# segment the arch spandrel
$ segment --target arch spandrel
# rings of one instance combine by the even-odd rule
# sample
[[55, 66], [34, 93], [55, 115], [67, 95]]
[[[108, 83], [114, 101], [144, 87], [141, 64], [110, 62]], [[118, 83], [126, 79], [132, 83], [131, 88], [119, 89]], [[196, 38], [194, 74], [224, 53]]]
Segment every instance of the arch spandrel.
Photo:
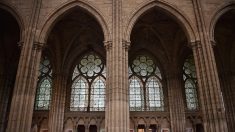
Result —
[[152, 1], [148, 2], [147, 2], [138, 7], [137, 9], [131, 16], [128, 23], [127, 28], [125, 31], [124, 35], [124, 39], [129, 42], [130, 42], [130, 38], [132, 30], [134, 26], [140, 17], [148, 11], [154, 8], [158, 8], [170, 15], [170, 17], [174, 19], [183, 29], [183, 30], [185, 33], [188, 40], [188, 42], [193, 42], [199, 39], [199, 37], [196, 31], [196, 28], [192, 23], [186, 16], [184, 13], [172, 5], [171, 5], [168, 3], [161, 1], [150, 0]]
[[55, 9], [52, 13], [47, 16], [46, 21], [43, 25], [42, 29], [37, 31], [37, 38], [38, 42], [47, 42], [47, 39], [51, 31], [56, 23], [67, 13], [72, 10], [76, 8], [80, 8], [85, 10], [87, 12], [93, 17], [94, 17], [101, 27], [104, 35], [104, 41], [106, 41], [110, 40], [110, 31], [107, 24], [104, 15], [103, 17], [101, 12], [97, 9], [90, 3], [86, 2], [82, 0], [74, 0], [66, 3]]

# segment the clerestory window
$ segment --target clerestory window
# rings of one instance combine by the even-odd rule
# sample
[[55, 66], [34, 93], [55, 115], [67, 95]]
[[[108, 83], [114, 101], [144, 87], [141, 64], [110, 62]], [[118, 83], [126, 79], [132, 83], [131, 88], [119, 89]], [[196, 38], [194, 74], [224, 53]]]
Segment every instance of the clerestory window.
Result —
[[192, 55], [191, 55], [185, 60], [183, 68], [183, 77], [185, 90], [186, 100], [187, 109], [190, 110], [197, 110], [198, 108], [198, 102], [197, 89], [197, 85], [196, 70], [194, 60]]
[[164, 110], [164, 106], [162, 84], [162, 77], [160, 71], [155, 62], [152, 58], [146, 55], [139, 55], [132, 61], [131, 62], [129, 68], [129, 95], [130, 111], [162, 111]]
[[42, 57], [40, 64], [39, 71], [39, 75], [37, 83], [37, 86], [36, 95], [34, 109], [37, 110], [49, 110], [50, 108], [51, 99], [52, 87], [52, 70], [50, 62], [48, 58], [46, 57]]
[[76, 66], [75, 66], [72, 78], [71, 94], [70, 99], [70, 111], [104, 111], [105, 107], [105, 89], [106, 71], [104, 62], [102, 60], [99, 55], [98, 56], [95, 52], [91, 52], [87, 54], [86, 54], [80, 58]]

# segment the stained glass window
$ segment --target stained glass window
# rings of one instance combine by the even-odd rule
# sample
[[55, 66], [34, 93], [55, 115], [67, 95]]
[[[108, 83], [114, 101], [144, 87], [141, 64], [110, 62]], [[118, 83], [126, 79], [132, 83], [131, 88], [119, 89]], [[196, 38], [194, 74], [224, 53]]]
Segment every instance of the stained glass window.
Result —
[[85, 111], [87, 109], [88, 105], [88, 91], [87, 86], [88, 88], [87, 84], [88, 85], [87, 81], [83, 78], [81, 77], [79, 77], [75, 80], [74, 81], [72, 85], [71, 96], [71, 110], [76, 111]]
[[196, 74], [196, 70], [193, 57], [191, 54], [185, 61], [183, 68], [183, 77], [185, 90], [186, 98], [186, 102], [188, 110], [196, 110], [198, 109], [198, 105], [197, 90], [197, 83]]
[[150, 78], [149, 78], [146, 85], [147, 86], [148, 96], [149, 94], [147, 101], [148, 99], [148, 103], [150, 104], [147, 104], [149, 107], [148, 106], [149, 110], [154, 111], [163, 111], [163, 107], [160, 106], [163, 106], [163, 96], [161, 91], [161, 87], [162, 87], [160, 82], [159, 81], [156, 77], [152, 77]]
[[144, 101], [142, 93], [143, 93], [143, 89], [141, 87], [141, 83], [140, 79], [136, 78], [138, 77], [133, 76], [130, 80], [130, 96], [129, 94], [130, 98], [130, 110], [137, 110], [139, 111], [144, 110], [144, 104], [143, 100]]
[[139, 55], [130, 63], [129, 72], [129, 95], [130, 111], [163, 111], [164, 109], [163, 93], [162, 89], [162, 85], [161, 81], [162, 77], [160, 71], [156, 65], [155, 61], [150, 57], [145, 55]]
[[87, 54], [86, 54], [79, 60], [77, 65], [75, 66], [72, 78], [72, 83], [70, 101], [70, 111], [104, 111], [105, 105], [105, 81], [106, 73], [105, 66], [102, 60], [96, 53], [92, 52], [91, 52]]
[[47, 57], [42, 57], [40, 64], [39, 74], [36, 93], [35, 103], [34, 108], [35, 106], [35, 110], [49, 110], [50, 106], [51, 97], [52, 89], [52, 82], [51, 78], [52, 74], [52, 69], [50, 63], [50, 62]]
[[92, 84], [91, 90], [90, 105], [90, 111], [104, 111], [105, 103], [104, 105], [105, 99], [105, 82], [104, 78], [99, 76]]

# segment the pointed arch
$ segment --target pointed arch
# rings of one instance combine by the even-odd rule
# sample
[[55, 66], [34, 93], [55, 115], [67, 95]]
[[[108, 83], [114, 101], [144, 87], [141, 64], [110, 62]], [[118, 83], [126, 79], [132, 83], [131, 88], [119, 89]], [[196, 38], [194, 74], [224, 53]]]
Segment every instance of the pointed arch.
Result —
[[106, 88], [105, 83], [105, 78], [101, 77], [103, 76], [98, 76], [93, 82], [91, 87], [90, 104], [90, 111], [104, 111], [105, 105], [105, 86]]
[[38, 77], [37, 88], [35, 100], [34, 109], [37, 110], [49, 110], [50, 108], [51, 99], [52, 91], [52, 70], [50, 62], [48, 58], [44, 56], [43, 56], [41, 60], [40, 65], [39, 72], [40, 72]]
[[12, 15], [17, 22], [18, 25], [20, 29], [20, 41], [24, 40], [23, 39], [23, 32], [25, 28], [25, 19], [24, 21], [23, 16], [18, 9], [15, 7], [11, 5], [13, 4], [9, 4], [6, 2], [0, 1], [0, 9], [2, 9], [6, 11]]
[[88, 106], [88, 94], [89, 96], [88, 92], [89, 88], [88, 90], [88, 83], [86, 79], [80, 76], [74, 80], [72, 84], [71, 94], [70, 101], [70, 110], [73, 111], [86, 111]]
[[163, 94], [162, 85], [160, 81], [157, 77], [153, 76], [149, 78], [146, 83], [147, 99], [148, 104], [147, 105], [149, 110], [152, 111], [158, 110], [162, 111], [163, 109], [164, 103], [163, 98]]
[[144, 101], [143, 92], [143, 88], [141, 80], [137, 77], [135, 76], [133, 76], [129, 79], [130, 83], [129, 90], [129, 94], [130, 110], [133, 111], [143, 111], [144, 109]]
[[104, 16], [101, 15], [103, 14], [90, 3], [83, 0], [73, 0], [63, 4], [63, 5], [55, 9], [46, 19], [46, 21], [43, 26], [41, 31], [40, 32], [37, 36], [38, 43], [39, 42], [46, 42], [50, 32], [56, 23], [57, 22], [68, 12], [76, 8], [81, 8], [85, 10], [95, 18], [100, 25], [103, 31], [104, 35], [104, 41], [106, 41], [110, 40], [110, 32]]
[[96, 52], [92, 51], [88, 51], [88, 52], [80, 56], [74, 68], [72, 77], [72, 81], [70, 99], [70, 111], [104, 111], [105, 109], [105, 84], [106, 80], [105, 75], [105, 65], [103, 59]]
[[126, 41], [130, 42], [130, 38], [132, 30], [135, 24], [142, 15], [147, 11], [153, 8], [158, 8], [168, 13], [175, 18], [175, 19], [183, 29], [187, 37], [189, 42], [193, 42], [199, 39], [198, 35], [196, 32], [196, 28], [192, 23], [189, 18], [185, 17], [188, 15], [186, 15], [181, 11], [172, 5], [161, 0], [158, 1], [154, 0], [149, 1], [151, 2], [146, 2], [137, 8], [137, 9], [130, 18], [128, 23], [127, 28], [125, 32], [124, 37]]
[[196, 70], [193, 55], [189, 55], [186, 59], [183, 66], [183, 79], [184, 83], [185, 97], [187, 109], [191, 111], [194, 111], [199, 109], [199, 105], [197, 91], [197, 85]]
[[210, 22], [209, 29], [209, 36], [211, 41], [215, 42], [215, 27], [219, 19], [226, 13], [231, 10], [235, 10], [235, 2], [228, 2], [224, 4], [218, 8], [218, 9], [214, 14]]

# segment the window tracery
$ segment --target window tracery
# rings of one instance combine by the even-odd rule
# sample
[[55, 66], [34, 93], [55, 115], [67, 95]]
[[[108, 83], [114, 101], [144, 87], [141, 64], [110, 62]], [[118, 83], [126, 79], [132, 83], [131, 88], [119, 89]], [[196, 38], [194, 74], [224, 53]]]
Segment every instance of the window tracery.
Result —
[[187, 109], [190, 110], [197, 110], [198, 108], [198, 104], [197, 89], [197, 85], [196, 70], [194, 60], [192, 55], [191, 55], [185, 60], [183, 68], [183, 77], [185, 90], [186, 100]]
[[86, 54], [81, 58], [76, 66], [75, 66], [72, 78], [71, 94], [70, 101], [70, 111], [104, 111], [105, 105], [105, 79], [106, 73], [105, 66], [102, 60], [96, 53], [92, 52], [91, 52], [87, 54]]
[[154, 61], [151, 57], [144, 55], [138, 55], [131, 63], [129, 69], [129, 91], [130, 111], [163, 111], [164, 109], [163, 93], [162, 88], [162, 77], [159, 69]]
[[34, 109], [37, 110], [49, 110], [50, 106], [51, 99], [52, 87], [52, 70], [49, 59], [47, 57], [43, 57], [41, 60], [39, 70], [39, 74], [37, 86], [35, 102]]

